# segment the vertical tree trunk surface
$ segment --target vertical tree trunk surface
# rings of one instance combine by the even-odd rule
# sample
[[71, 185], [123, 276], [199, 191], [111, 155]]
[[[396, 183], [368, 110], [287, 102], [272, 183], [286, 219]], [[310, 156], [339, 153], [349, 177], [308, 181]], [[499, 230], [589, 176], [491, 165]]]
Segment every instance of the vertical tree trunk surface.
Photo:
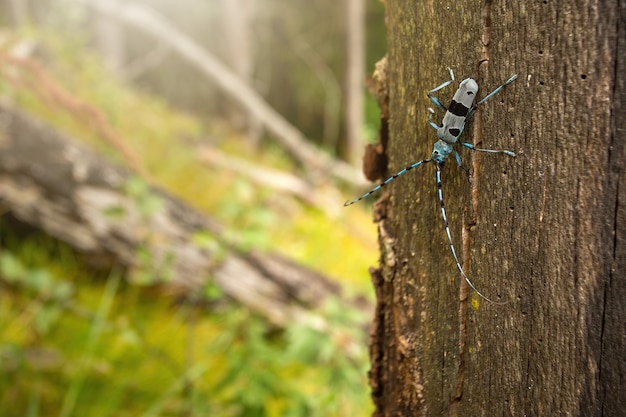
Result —
[[[413, 162], [429, 157], [437, 135], [427, 124], [429, 102], [425, 93], [449, 78], [447, 67], [452, 67], [458, 81], [434, 94], [447, 106], [460, 80], [470, 77], [477, 79], [480, 99], [516, 72], [518, 79], [480, 107], [460, 138], [479, 147], [514, 150], [517, 158], [458, 149], [471, 178], [450, 157], [442, 174], [443, 192], [454, 244], [467, 274], [481, 293], [505, 305], [489, 304], [463, 283], [450, 250], [437, 200], [434, 164], [425, 164], [390, 183], [374, 210], [380, 233], [381, 267], [372, 273], [379, 300], [373, 331], [371, 383], [378, 416], [471, 416], [626, 415], [622, 404], [626, 390], [626, 245], [625, 142], [626, 2], [617, 0], [474, 1], [441, 2], [388, 0], [389, 54], [389, 175]], [[439, 110], [433, 120], [440, 123], [444, 113]]]

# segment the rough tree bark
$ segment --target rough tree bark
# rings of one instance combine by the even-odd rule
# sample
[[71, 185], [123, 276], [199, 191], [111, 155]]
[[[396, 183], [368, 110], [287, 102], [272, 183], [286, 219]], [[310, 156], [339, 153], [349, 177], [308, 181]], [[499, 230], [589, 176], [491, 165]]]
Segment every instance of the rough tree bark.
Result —
[[[626, 4], [623, 0], [584, 0], [521, 2], [511, 0], [438, 2], [387, 0], [389, 52], [389, 174], [412, 162], [429, 156], [436, 136], [427, 124], [427, 90], [448, 79], [446, 66], [453, 67], [458, 78], [475, 77], [481, 87], [480, 98], [515, 72], [520, 78], [483, 106], [463, 134], [466, 141], [488, 148], [515, 150], [518, 158], [461, 151], [465, 166], [472, 168], [471, 182], [451, 158], [443, 173], [443, 190], [453, 239], [469, 277], [487, 296], [509, 303], [495, 306], [476, 297], [460, 279], [447, 242], [436, 196], [434, 166], [426, 165], [393, 182], [374, 209], [380, 232], [381, 268], [372, 271], [378, 298], [371, 348], [372, 368], [370, 377], [377, 416], [568, 415], [626, 415], [622, 404], [626, 374], [626, 302], [625, 124]], [[447, 104], [457, 84], [437, 94]]]

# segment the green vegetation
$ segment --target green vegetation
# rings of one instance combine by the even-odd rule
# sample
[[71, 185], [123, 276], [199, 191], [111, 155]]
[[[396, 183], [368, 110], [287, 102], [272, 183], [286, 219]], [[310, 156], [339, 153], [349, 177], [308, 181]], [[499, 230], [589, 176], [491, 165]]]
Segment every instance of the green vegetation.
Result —
[[[333, 301], [325, 309], [327, 328], [298, 324], [279, 331], [244, 308], [222, 302], [219, 289], [210, 287], [195, 299], [176, 302], [160, 287], [126, 282], [123, 270], [92, 271], [69, 247], [38, 234], [19, 233], [0, 225], [0, 416], [155, 416], [178, 415], [246, 416], [366, 416], [371, 412], [366, 376], [367, 366], [366, 318]], [[332, 217], [294, 197], [253, 185], [247, 178], [207, 166], [198, 158], [196, 144], [203, 141], [259, 164], [298, 172], [280, 150], [270, 146], [256, 151], [217, 121], [199, 120], [171, 108], [161, 100], [123, 85], [107, 74], [80, 44], [48, 34], [28, 34], [12, 38], [1, 50], [26, 39], [36, 42], [47, 56], [34, 67], [5, 62], [0, 68], [0, 99], [10, 101], [53, 126], [146, 175], [149, 181], [166, 189], [224, 224], [246, 248], [276, 250], [331, 277], [336, 277], [354, 293], [370, 295], [367, 266], [376, 263], [374, 228], [366, 211], [357, 207]], [[144, 182], [130, 182], [127, 191], [142, 202], [147, 213], [160, 203], [147, 194]], [[197, 236], [199, 244], [216, 244], [205, 236]]]
[[352, 317], [345, 307], [331, 304], [326, 310], [326, 318], [334, 324], [331, 332], [300, 325], [279, 332], [243, 308], [204, 302], [172, 303], [157, 290], [123, 284], [120, 271], [113, 271], [107, 276], [90, 276], [71, 250], [60, 243], [36, 235], [25, 240], [9, 241], [0, 254], [0, 375], [0, 414], [4, 416], [95, 415], [136, 416], [190, 415], [251, 416], [299, 416], [365, 415], [368, 394], [365, 388], [366, 354], [365, 332], [353, 324], [364, 322], [363, 317]]

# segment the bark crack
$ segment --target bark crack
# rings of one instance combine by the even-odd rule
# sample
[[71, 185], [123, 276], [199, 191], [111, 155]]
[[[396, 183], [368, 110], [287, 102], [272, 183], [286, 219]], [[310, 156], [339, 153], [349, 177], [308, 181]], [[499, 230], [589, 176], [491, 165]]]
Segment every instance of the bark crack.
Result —
[[[467, 354], [466, 349], [468, 336], [467, 331], [469, 290], [467, 284], [463, 280], [460, 287], [459, 326], [459, 362], [457, 376], [457, 389], [451, 404], [449, 415], [453, 417], [458, 416], [458, 407], [463, 395]], [[470, 257], [471, 237], [470, 228], [477, 223], [477, 216], [479, 196], [479, 178], [481, 157], [478, 152], [474, 152], [472, 158], [473, 174], [471, 178], [471, 208], [469, 222], [463, 222], [464, 226], [462, 230], [463, 266], [465, 271], [470, 271]], [[486, 73], [488, 69], [490, 36], [492, 0], [483, 0], [481, 8], [482, 16], [482, 30], [481, 37], [482, 45], [481, 56], [477, 69]], [[474, 116], [473, 129], [474, 145], [478, 146], [482, 141], [482, 122], [480, 108]]]

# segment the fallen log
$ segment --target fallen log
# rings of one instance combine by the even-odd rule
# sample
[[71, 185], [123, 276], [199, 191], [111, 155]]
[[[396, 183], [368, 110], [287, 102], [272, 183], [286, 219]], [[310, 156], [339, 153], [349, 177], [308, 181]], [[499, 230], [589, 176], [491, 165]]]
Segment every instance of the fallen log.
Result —
[[[128, 192], [128, 183], [137, 177], [128, 170], [115, 164], [24, 113], [4, 103], [0, 103], [0, 204], [17, 219], [71, 245], [79, 251], [90, 255], [112, 257], [130, 270], [148, 266], [151, 272], [178, 290], [197, 292], [213, 280], [227, 295], [263, 315], [276, 325], [283, 326], [292, 320], [310, 317], [309, 311], [321, 306], [328, 297], [341, 297], [340, 286], [321, 274], [275, 253], [241, 252], [235, 243], [226, 241], [223, 226], [161, 189], [146, 185], [147, 195], [140, 198]], [[158, 202], [149, 210], [141, 207], [143, 198], [151, 198]], [[372, 311], [369, 305], [359, 303], [361, 309]], [[201, 244], [207, 240], [218, 245]]]

